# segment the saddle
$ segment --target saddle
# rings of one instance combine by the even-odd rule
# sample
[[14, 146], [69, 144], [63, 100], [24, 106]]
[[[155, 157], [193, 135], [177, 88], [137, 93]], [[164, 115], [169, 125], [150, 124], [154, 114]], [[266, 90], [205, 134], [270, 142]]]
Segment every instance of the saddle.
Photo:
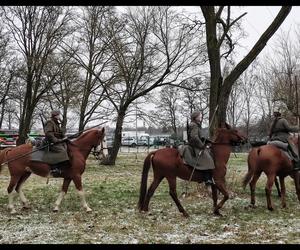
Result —
[[67, 151], [53, 151], [50, 149], [52, 148], [46, 145], [49, 145], [46, 140], [45, 142], [44, 139], [39, 145], [33, 146], [32, 150], [33, 152], [31, 155], [31, 160], [33, 161], [37, 161], [46, 163], [50, 165], [56, 165], [63, 162], [69, 161], [69, 157]]
[[179, 153], [184, 163], [185, 164], [198, 170], [203, 170], [214, 169], [214, 163], [210, 150], [205, 148], [206, 149], [200, 150], [201, 149], [196, 149], [189, 145], [180, 145], [178, 148]]
[[284, 142], [277, 140], [273, 140], [275, 141], [268, 141], [267, 144], [270, 145], [274, 145], [276, 147], [288, 157], [288, 159], [293, 160], [294, 158], [291, 152], [290, 151], [288, 143], [284, 143]]

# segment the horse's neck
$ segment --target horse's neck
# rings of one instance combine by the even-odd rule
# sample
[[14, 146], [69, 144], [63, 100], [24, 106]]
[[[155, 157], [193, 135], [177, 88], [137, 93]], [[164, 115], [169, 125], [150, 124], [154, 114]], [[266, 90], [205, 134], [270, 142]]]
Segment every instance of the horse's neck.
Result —
[[227, 142], [223, 140], [218, 140], [218, 138], [217, 138], [212, 147], [213, 154], [215, 159], [217, 162], [221, 162], [226, 164], [228, 162], [232, 148], [229, 142]]
[[88, 139], [89, 138], [84, 137], [82, 138], [77, 141], [73, 142], [73, 146], [74, 144], [79, 150], [84, 157], [87, 158], [92, 149], [92, 147], [93, 147]]

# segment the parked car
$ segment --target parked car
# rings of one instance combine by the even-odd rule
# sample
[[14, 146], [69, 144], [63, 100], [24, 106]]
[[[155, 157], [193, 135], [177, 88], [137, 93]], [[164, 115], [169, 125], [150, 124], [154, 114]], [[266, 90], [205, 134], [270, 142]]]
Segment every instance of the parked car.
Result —
[[126, 138], [122, 138], [121, 144], [123, 145], [121, 146], [129, 146], [133, 147], [137, 146], [137, 143], [135, 138], [133, 137], [124, 137]]
[[0, 148], [13, 147], [17, 146], [16, 145], [16, 138], [12, 137], [8, 137], [6, 138], [1, 138], [0, 143]]

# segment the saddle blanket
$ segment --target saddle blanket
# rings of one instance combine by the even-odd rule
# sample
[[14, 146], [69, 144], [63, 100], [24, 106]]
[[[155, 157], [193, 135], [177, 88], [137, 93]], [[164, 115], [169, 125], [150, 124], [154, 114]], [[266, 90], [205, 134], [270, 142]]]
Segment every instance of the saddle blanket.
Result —
[[267, 144], [273, 145], [277, 147], [277, 148], [281, 150], [281, 152], [285, 154], [290, 160], [293, 160], [293, 158], [291, 154], [290, 152], [289, 154], [288, 147], [288, 143], [285, 143], [281, 141], [276, 140], [274, 141], [268, 141]]
[[[31, 160], [34, 161], [44, 162], [51, 165], [56, 164], [60, 162], [69, 160], [69, 158], [66, 152], [54, 152], [47, 150], [37, 150], [31, 154]], [[36, 149], [35, 145], [32, 150], [32, 151], [36, 150]]]
[[203, 170], [214, 169], [215, 167], [213, 158], [211, 153], [210, 150], [206, 149], [201, 150], [196, 148], [195, 149], [189, 145], [181, 145], [177, 148], [185, 164], [195, 168], [199, 170]]

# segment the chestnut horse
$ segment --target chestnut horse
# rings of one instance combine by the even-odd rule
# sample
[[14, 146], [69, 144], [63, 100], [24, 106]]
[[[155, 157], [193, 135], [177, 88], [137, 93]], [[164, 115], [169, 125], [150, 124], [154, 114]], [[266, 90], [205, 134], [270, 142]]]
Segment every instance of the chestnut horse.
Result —
[[[200, 183], [204, 181], [202, 172], [197, 170], [193, 171], [193, 167], [186, 165], [183, 161], [178, 150], [173, 148], [164, 148], [149, 153], [145, 159], [142, 173], [139, 199], [138, 204], [139, 211], [149, 211], [149, 202], [160, 182], [165, 178], [167, 179], [169, 186], [169, 193], [176, 204], [180, 212], [187, 218], [188, 214], [182, 206], [177, 196], [176, 187], [176, 176], [184, 180], [191, 180]], [[225, 184], [226, 166], [229, 159], [232, 147], [238, 143], [245, 143], [247, 140], [240, 132], [231, 128], [227, 123], [225, 128], [218, 128], [216, 134], [216, 138], [211, 147], [212, 153], [214, 157], [215, 167], [213, 170], [213, 178], [216, 184], [212, 186], [212, 194], [214, 210], [214, 215], [221, 215], [219, 211], [229, 197]], [[151, 164], [153, 169], [153, 181], [148, 190], [147, 189], [147, 184], [148, 174]], [[223, 198], [217, 205], [218, 199], [218, 190], [223, 194]]]
[[[68, 141], [68, 150], [70, 158], [70, 167], [64, 168], [60, 177], [64, 179], [61, 191], [59, 196], [55, 203], [54, 211], [58, 211], [63, 198], [67, 192], [70, 182], [73, 181], [80, 197], [82, 205], [86, 210], [88, 212], [92, 211], [86, 202], [83, 190], [81, 176], [85, 170], [86, 160], [93, 147], [95, 150], [100, 147], [105, 153], [104, 147], [105, 149], [105, 128], [99, 129], [91, 129], [82, 134], [77, 138], [71, 141]], [[9, 185], [7, 189], [8, 193], [9, 201], [8, 207], [11, 213], [16, 213], [13, 202], [13, 189], [17, 192], [23, 204], [23, 208], [29, 208], [29, 204], [22, 191], [22, 186], [31, 173], [44, 177], [49, 177], [50, 167], [47, 163], [35, 161], [31, 161], [31, 157], [32, 145], [28, 144], [23, 144], [11, 149], [5, 149], [0, 152], [0, 157], [1, 169], [3, 164], [7, 162], [10, 175], [11, 176]]]
[[[271, 199], [272, 186], [276, 180], [276, 176], [279, 177], [281, 193], [277, 184], [278, 195], [281, 197], [281, 204], [284, 209], [286, 206], [286, 191], [284, 179], [288, 175], [292, 177], [294, 180], [296, 191], [297, 196], [300, 203], [300, 194], [299, 171], [293, 171], [293, 166], [291, 160], [279, 149], [275, 146], [270, 144], [250, 149], [248, 157], [248, 171], [243, 179], [243, 187], [245, 188], [248, 183], [249, 183], [251, 195], [251, 202], [250, 207], [255, 208], [255, 192], [256, 184], [262, 172], [266, 173], [267, 178], [267, 182], [265, 187], [265, 191], [267, 202], [267, 207], [271, 212], [274, 208]], [[298, 143], [298, 137], [291, 137], [292, 141], [296, 146]]]

